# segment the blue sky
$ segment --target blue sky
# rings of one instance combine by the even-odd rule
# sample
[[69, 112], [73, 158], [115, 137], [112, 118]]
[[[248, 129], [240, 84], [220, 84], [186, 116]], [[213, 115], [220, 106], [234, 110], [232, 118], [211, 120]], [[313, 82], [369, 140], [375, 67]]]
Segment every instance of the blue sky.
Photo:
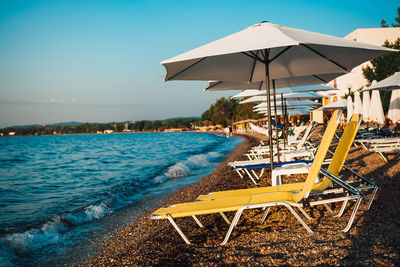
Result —
[[168, 0], [136, 1], [77, 1], [71, 0], [39, 1], [0, 0], [0, 127], [38, 123], [49, 123], [70, 121], [93, 122], [130, 121], [145, 119], [163, 119], [180, 116], [200, 116], [218, 97], [231, 95], [236, 92], [202, 92], [206, 82], [185, 82], [179, 81], [163, 82], [165, 71], [159, 62], [209, 42], [223, 37], [265, 20], [278, 24], [342, 37], [357, 28], [368, 28], [379, 27], [382, 17], [392, 23], [399, 1], [234, 1], [172, 1]]

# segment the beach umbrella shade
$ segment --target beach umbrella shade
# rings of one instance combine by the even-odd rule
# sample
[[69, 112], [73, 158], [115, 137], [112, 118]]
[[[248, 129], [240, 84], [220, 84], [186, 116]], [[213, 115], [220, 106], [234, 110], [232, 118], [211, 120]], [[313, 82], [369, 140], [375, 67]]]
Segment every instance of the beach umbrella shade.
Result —
[[354, 113], [361, 114], [362, 112], [362, 108], [363, 108], [361, 99], [359, 91], [356, 91], [354, 94]]
[[400, 72], [397, 72], [391, 76], [380, 81], [375, 83], [372, 83], [371, 86], [368, 87], [363, 89], [363, 91], [380, 90], [393, 90], [400, 89]]
[[349, 123], [350, 119], [353, 114], [353, 105], [351, 96], [349, 95], [347, 98], [347, 124]]
[[393, 90], [391, 96], [389, 108], [388, 115], [387, 117], [395, 123], [398, 122], [400, 122], [400, 90]]
[[[304, 76], [299, 76], [291, 77], [287, 78], [275, 79], [275, 89], [288, 88], [295, 88], [300, 87], [296, 90], [301, 91], [316, 91], [319, 87], [322, 90], [328, 90], [337, 89], [331, 87], [322, 85], [321, 83], [327, 83], [332, 80], [344, 74], [343, 71], [339, 73], [335, 73], [323, 74]], [[252, 83], [246, 82], [224, 81], [210, 81], [208, 87], [203, 90], [206, 91], [213, 91], [236, 90], [243, 90], [254, 89], [260, 91], [266, 91], [266, 85], [265, 81], [251, 82]]]
[[[322, 105], [318, 103], [310, 100], [301, 100], [299, 101], [286, 101], [286, 104], [288, 107], [293, 106], [311, 106], [309, 107], [315, 106]], [[254, 108], [263, 107], [268, 107], [268, 103], [267, 102], [263, 102], [255, 106], [254, 107]], [[283, 102], [281, 101], [277, 101], [276, 103], [278, 107], [282, 106], [283, 104]], [[271, 105], [273, 105], [272, 102]]]
[[368, 123], [370, 120], [370, 107], [371, 109], [370, 95], [369, 91], [363, 91], [362, 109], [362, 115], [363, 121]]
[[347, 108], [347, 100], [341, 98], [334, 102], [332, 102], [317, 109], [318, 110], [330, 110], [339, 109], [343, 109]]
[[371, 112], [370, 117], [371, 121], [377, 122], [377, 123], [382, 125], [383, 124], [385, 119], [379, 91], [378, 90], [374, 90], [372, 91], [371, 102]]
[[[167, 72], [165, 80], [212, 80], [219, 81], [252, 82], [265, 81], [268, 103], [270, 103], [270, 80], [276, 80], [285, 78], [333, 73], [345, 73], [361, 63], [395, 50], [322, 34], [276, 25], [268, 22], [264, 22], [252, 26], [228, 36], [169, 59], [162, 62]], [[270, 129], [270, 145], [271, 169], [273, 169], [272, 129]], [[269, 114], [268, 119], [270, 125], [271, 119]]]
[[[291, 109], [289, 109], [287, 110], [287, 114], [290, 115], [296, 115], [309, 114], [310, 112], [311, 111], [307, 108], [299, 107]], [[268, 112], [267, 108], [263, 108], [258, 110], [257, 113], [264, 114], [264, 115], [268, 114]], [[277, 114], [280, 115], [282, 115], [283, 114], [281, 110], [277, 110]], [[271, 112], [273, 114], [275, 114], [273, 109]]]
[[[280, 99], [295, 100], [309, 100], [320, 99], [324, 97], [316, 93], [310, 92], [301, 92], [299, 93], [290, 93], [282, 94], [282, 96], [278, 98]], [[240, 102], [240, 104], [251, 103], [255, 103], [264, 102], [268, 101], [266, 95], [260, 95], [258, 96], [254, 96], [244, 100]]]
[[[302, 86], [292, 87], [282, 88], [276, 89], [276, 94], [288, 93], [303, 92], [316, 92], [320, 94], [329, 94], [329, 92], [336, 94], [335, 90], [336, 91], [340, 89], [322, 85], [311, 85], [309, 86]], [[234, 95], [230, 98], [238, 98], [249, 97], [253, 96], [264, 95], [266, 94], [265, 90], [251, 89], [246, 89], [237, 94]], [[237, 84], [238, 86], [235, 90], [241, 89], [239, 84]], [[206, 91], [206, 89], [203, 90]]]

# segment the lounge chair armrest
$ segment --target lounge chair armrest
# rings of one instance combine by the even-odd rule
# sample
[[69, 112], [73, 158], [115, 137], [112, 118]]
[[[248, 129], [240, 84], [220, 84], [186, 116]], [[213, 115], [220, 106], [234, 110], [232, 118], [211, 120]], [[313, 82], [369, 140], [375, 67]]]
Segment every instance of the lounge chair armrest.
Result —
[[367, 201], [368, 199], [361, 191], [342, 180], [338, 177], [334, 175], [326, 170], [322, 168], [321, 168], [320, 172], [324, 175], [344, 188], [354, 194], [359, 195], [365, 200]]

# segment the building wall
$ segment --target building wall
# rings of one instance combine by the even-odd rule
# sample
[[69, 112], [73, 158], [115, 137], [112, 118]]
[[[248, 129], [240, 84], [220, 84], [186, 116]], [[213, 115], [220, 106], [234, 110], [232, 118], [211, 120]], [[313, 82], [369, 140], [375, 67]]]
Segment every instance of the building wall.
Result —
[[[373, 28], [357, 29], [345, 36], [344, 38], [366, 43], [381, 46], [387, 39], [391, 42], [395, 41], [398, 38], [400, 38], [400, 27], [392, 27], [390, 28]], [[333, 81], [327, 84], [334, 87], [335, 83], [340, 90], [337, 95], [342, 96], [349, 92], [349, 87], [353, 92], [367, 85], [368, 81], [363, 77], [361, 68], [371, 64], [367, 62], [356, 67], [349, 73], [345, 75], [339, 77]]]

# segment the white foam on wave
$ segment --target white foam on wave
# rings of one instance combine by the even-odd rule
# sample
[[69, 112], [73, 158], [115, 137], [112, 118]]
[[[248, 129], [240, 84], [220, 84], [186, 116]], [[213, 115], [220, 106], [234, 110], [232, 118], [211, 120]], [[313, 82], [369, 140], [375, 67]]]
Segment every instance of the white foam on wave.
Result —
[[33, 250], [37, 250], [49, 245], [55, 244], [63, 240], [62, 232], [65, 232], [67, 230], [67, 226], [62, 222], [60, 216], [55, 216], [50, 220], [44, 224], [43, 224], [41, 228], [31, 229], [22, 233], [16, 233], [5, 236], [0, 239], [0, 246], [3, 251], [1, 256], [5, 262], [10, 262], [18, 255], [29, 255]]
[[[215, 160], [214, 159], [221, 156], [221, 154], [217, 152], [207, 152], [209, 153], [193, 155], [189, 157], [185, 160], [179, 162], [172, 166], [168, 168], [167, 172], [165, 174], [166, 177], [170, 178], [174, 178], [183, 177], [189, 175], [190, 175], [192, 167], [193, 168], [206, 167], [212, 165], [213, 163], [209, 161]], [[154, 179], [157, 183], [162, 183], [166, 181], [161, 177], [159, 176]]]
[[95, 219], [99, 219], [105, 216], [106, 215], [110, 214], [110, 209], [105, 204], [101, 203], [100, 205], [91, 205], [85, 209], [85, 213], [87, 217], [91, 220]]
[[54, 245], [66, 239], [64, 235], [69, 229], [68, 225], [78, 225], [92, 220], [99, 219], [111, 213], [110, 209], [103, 203], [97, 205], [91, 205], [87, 207], [82, 211], [74, 214], [70, 213], [55, 216], [45, 223], [39, 228], [31, 229], [22, 233], [14, 233], [0, 238], [0, 266], [13, 266], [12, 261], [19, 256], [30, 255], [32, 251], [39, 250], [50, 245]]
[[189, 167], [184, 164], [186, 163], [183, 162], [179, 162], [174, 165], [168, 168], [168, 170], [165, 175], [166, 176], [170, 178], [184, 177], [190, 173]]

